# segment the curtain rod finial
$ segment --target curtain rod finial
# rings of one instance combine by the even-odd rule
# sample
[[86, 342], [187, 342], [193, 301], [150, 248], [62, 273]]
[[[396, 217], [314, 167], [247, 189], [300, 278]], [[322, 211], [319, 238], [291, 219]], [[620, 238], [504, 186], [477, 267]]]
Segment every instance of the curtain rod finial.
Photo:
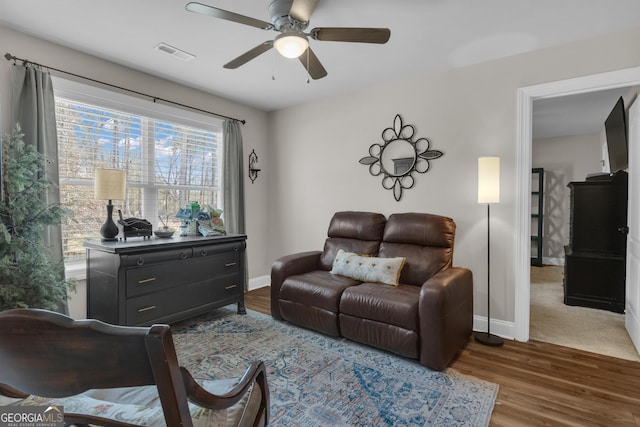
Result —
[[9, 53], [6, 53], [4, 56], [8, 61], [16, 59], [14, 56]]

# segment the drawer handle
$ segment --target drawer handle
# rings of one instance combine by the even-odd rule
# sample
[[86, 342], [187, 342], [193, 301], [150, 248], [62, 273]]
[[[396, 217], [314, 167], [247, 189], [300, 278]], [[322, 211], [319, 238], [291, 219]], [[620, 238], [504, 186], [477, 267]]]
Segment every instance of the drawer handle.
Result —
[[140, 266], [144, 264], [144, 258], [139, 258], [136, 260], [136, 264]]
[[183, 252], [180, 254], [180, 258], [182, 259], [186, 259], [188, 257], [187, 253]]
[[139, 314], [140, 313], [152, 310], [156, 308], [155, 304], [154, 306], [150, 306], [139, 309], [138, 310]]
[[157, 279], [154, 277], [150, 278], [149, 278], [141, 280], [138, 281], [138, 284], [143, 284], [155, 281]]
[[202, 257], [203, 256], [206, 256], [207, 255], [207, 251], [203, 249], [201, 252]]
[[237, 285], [233, 284], [234, 285], [226, 286], [225, 289], [227, 290], [232, 289], [237, 287]]
[[238, 263], [234, 262], [230, 262], [232, 263], [227, 263], [226, 262], [225, 267], [231, 267], [236, 265]]

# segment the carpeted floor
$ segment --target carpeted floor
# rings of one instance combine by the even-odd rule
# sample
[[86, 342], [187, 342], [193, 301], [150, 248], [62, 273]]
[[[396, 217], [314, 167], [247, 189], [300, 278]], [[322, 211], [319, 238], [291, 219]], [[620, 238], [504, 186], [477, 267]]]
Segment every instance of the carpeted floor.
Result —
[[542, 267], [531, 267], [531, 286], [530, 339], [546, 342], [634, 361], [640, 361], [640, 357], [636, 351], [626, 331], [624, 324], [624, 315], [602, 310], [580, 307], [568, 306], [563, 303], [563, 266], [544, 266]]
[[215, 378], [241, 376], [250, 360], [263, 360], [267, 368], [271, 399], [271, 421], [273, 426], [488, 426], [498, 390], [498, 385], [447, 369], [443, 372], [432, 371], [412, 361], [344, 340], [336, 339], [274, 320], [270, 317], [250, 310], [243, 316], [235, 313], [235, 309], [223, 308], [206, 315], [176, 324], [172, 328], [180, 363], [201, 378]]

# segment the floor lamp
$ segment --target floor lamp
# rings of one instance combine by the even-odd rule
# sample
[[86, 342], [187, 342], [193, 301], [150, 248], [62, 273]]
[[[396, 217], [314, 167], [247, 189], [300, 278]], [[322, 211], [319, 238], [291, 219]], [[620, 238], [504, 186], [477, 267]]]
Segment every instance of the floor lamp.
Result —
[[500, 202], [500, 157], [479, 157], [478, 160], [478, 204], [487, 203], [487, 332], [475, 333], [475, 340], [485, 345], [496, 346], [500, 346], [504, 344], [503, 338], [490, 333], [490, 325], [491, 321], [490, 314], [490, 214], [490, 204]]

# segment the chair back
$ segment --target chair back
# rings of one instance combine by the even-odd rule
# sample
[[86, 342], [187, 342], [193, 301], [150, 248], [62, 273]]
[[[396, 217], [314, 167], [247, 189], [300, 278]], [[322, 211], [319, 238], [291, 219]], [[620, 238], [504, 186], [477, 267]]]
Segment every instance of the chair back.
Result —
[[378, 252], [383, 235], [386, 219], [384, 215], [377, 213], [350, 211], [336, 212], [332, 218], [327, 233], [328, 237], [325, 242], [324, 248], [320, 258], [320, 266], [325, 270], [331, 270], [337, 253], [339, 249], [364, 255], [375, 256]]
[[452, 265], [456, 225], [451, 218], [432, 214], [411, 212], [390, 215], [386, 223], [383, 240], [380, 246], [379, 257], [405, 257], [406, 261], [400, 276], [400, 283], [405, 284], [420, 286], [436, 273]]
[[169, 325], [155, 325], [149, 328], [114, 326], [95, 320], [75, 320], [61, 314], [37, 309], [15, 309], [0, 313], [0, 394], [16, 397], [31, 395], [51, 397], [64, 397], [71, 396], [93, 389], [139, 386], [156, 384], [167, 426], [192, 426], [187, 400], [187, 396]]

